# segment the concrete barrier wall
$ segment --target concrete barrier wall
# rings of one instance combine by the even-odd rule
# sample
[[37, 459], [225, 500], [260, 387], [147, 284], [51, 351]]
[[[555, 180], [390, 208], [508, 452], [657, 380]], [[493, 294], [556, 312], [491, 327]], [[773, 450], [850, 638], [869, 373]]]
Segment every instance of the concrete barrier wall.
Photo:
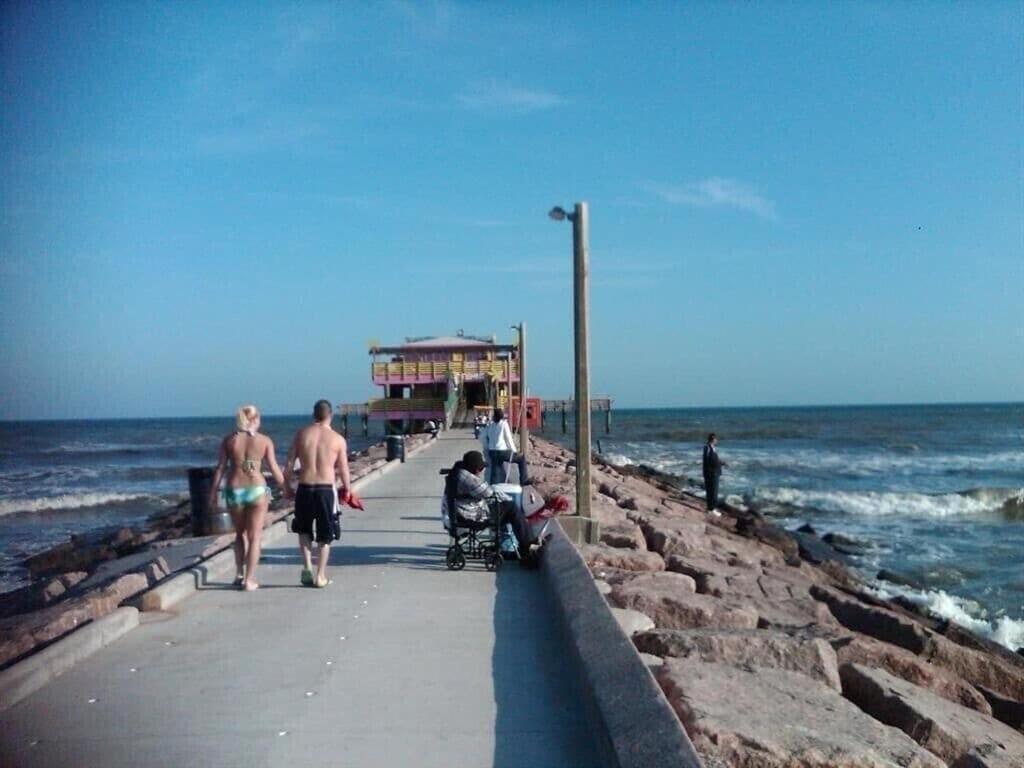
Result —
[[587, 720], [596, 740], [596, 750], [606, 768], [702, 768], [702, 763], [677, 716], [631, 642], [618, 625], [579, 553], [559, 525], [553, 525], [553, 535], [543, 550], [542, 571], [559, 619], [566, 646], [570, 654]]

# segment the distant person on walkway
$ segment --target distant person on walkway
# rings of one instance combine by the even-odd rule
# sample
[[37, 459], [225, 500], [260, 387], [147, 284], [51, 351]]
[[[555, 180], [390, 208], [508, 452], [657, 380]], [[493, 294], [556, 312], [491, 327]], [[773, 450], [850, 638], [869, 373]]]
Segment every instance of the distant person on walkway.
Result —
[[[340, 538], [340, 522], [336, 512], [339, 495], [337, 486], [340, 479], [342, 501], [351, 499], [351, 485], [347, 454], [347, 444], [344, 438], [331, 428], [333, 409], [328, 400], [318, 400], [313, 409], [313, 423], [297, 431], [290, 447], [287, 460], [286, 477], [289, 487], [297, 459], [299, 466], [298, 485], [295, 494], [295, 511], [291, 530], [297, 534], [304, 565], [300, 580], [303, 585], [324, 588], [330, 583], [326, 575], [331, 543]], [[316, 576], [312, 571], [311, 549], [314, 539], [319, 546]]]
[[721, 461], [717, 451], [717, 438], [715, 433], [710, 433], [703, 449], [703, 459], [702, 463], [704, 484], [706, 493], [706, 507], [708, 512], [713, 512], [717, 509], [719, 487], [722, 470], [727, 464]]
[[488, 519], [490, 513], [488, 504], [496, 502], [500, 504], [498, 525], [510, 524], [518, 542], [520, 552], [524, 557], [530, 550], [530, 545], [534, 543], [531, 531], [523, 511], [506, 496], [489, 485], [481, 476], [485, 467], [483, 455], [478, 451], [469, 451], [452, 468], [446, 478], [445, 494], [454, 501], [456, 513], [465, 519], [480, 522]]
[[495, 484], [506, 482], [508, 475], [508, 464], [511, 460], [516, 448], [512, 431], [505, 417], [502, 409], [496, 408], [493, 412], [492, 422], [485, 428], [481, 439], [485, 448], [489, 470], [488, 483]]
[[431, 434], [433, 440], [438, 437], [439, 427], [437, 423], [433, 420], [428, 420], [425, 424], [424, 428], [427, 433]]
[[228, 476], [224, 493], [226, 505], [236, 532], [234, 547], [236, 571], [235, 585], [251, 592], [259, 587], [255, 575], [260, 556], [262, 531], [271, 496], [262, 472], [262, 465], [265, 460], [276, 483], [284, 489], [285, 481], [276, 460], [273, 443], [269, 437], [259, 434], [260, 412], [255, 405], [243, 405], [236, 412], [236, 431], [225, 437], [221, 443], [209, 498], [210, 509], [216, 508], [218, 490], [222, 477]]

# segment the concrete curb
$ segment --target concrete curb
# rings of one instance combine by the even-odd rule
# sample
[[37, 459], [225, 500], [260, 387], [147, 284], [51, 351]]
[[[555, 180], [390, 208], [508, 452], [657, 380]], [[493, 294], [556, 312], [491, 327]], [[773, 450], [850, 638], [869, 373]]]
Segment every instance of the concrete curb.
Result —
[[565, 642], [570, 652], [568, 661], [573, 665], [588, 724], [595, 735], [595, 749], [604, 767], [611, 768], [702, 768], [702, 764], [681, 723], [630, 640], [621, 629], [601, 594], [582, 558], [560, 525], [552, 526], [553, 532], [543, 551], [542, 571], [555, 606]]
[[139, 611], [132, 607], [121, 607], [109, 614], [87, 624], [30, 657], [0, 672], [0, 711], [4, 711], [38, 690], [71, 668], [78, 662], [88, 657], [139, 625]]

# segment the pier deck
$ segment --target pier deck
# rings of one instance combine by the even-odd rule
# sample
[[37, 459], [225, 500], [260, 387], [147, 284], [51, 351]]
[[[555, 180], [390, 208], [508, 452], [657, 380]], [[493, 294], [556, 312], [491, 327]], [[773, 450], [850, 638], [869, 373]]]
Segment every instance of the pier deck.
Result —
[[211, 585], [182, 604], [176, 614], [145, 614], [141, 626], [0, 715], [0, 766], [282, 766], [304, 758], [349, 768], [399, 766], [590, 766], [596, 763], [540, 576], [511, 564], [495, 575], [472, 561], [463, 572], [448, 572], [443, 564], [446, 540], [437, 517], [442, 480], [437, 471], [477, 445], [466, 430], [450, 432], [363, 491], [368, 511], [345, 514], [342, 541], [332, 549], [330, 574], [335, 582], [323, 591], [298, 586], [300, 559], [292, 536], [264, 548], [258, 593], [242, 593], [225, 584]]

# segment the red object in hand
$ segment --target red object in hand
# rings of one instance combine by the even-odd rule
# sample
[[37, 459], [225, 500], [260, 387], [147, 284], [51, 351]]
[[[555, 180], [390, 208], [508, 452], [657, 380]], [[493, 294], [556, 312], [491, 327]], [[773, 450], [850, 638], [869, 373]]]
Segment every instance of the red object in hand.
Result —
[[341, 505], [346, 505], [354, 509], [365, 511], [362, 500], [352, 491], [343, 490], [339, 487], [338, 492], [338, 500]]
[[556, 515], [569, 509], [569, 501], [565, 497], [556, 495], [545, 501], [545, 505], [527, 517], [527, 521], [533, 524], [543, 519], [548, 519]]

